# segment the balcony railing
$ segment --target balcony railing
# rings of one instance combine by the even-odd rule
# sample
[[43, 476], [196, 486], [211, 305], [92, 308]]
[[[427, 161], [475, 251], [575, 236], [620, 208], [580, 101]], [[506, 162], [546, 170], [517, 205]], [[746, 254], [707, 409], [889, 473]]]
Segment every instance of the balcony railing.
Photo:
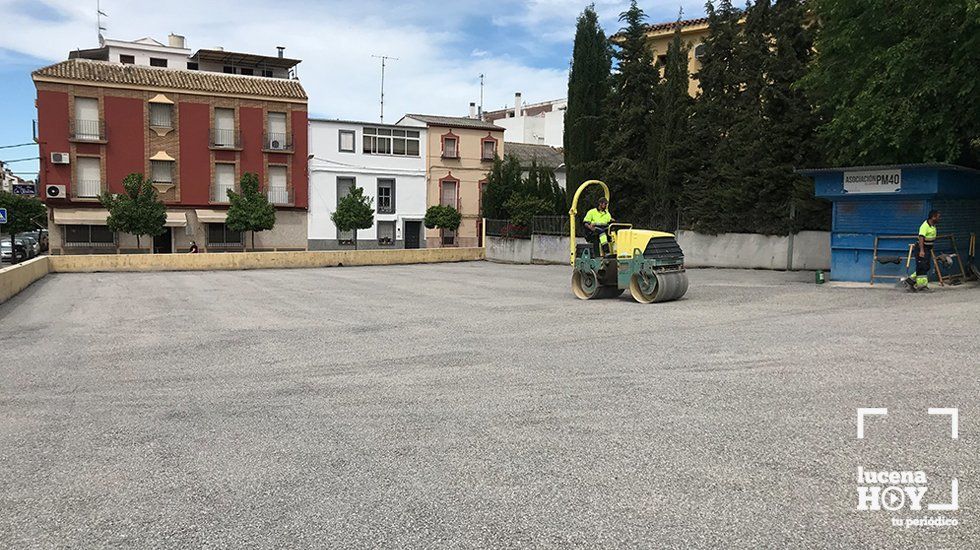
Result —
[[75, 140], [88, 141], [101, 141], [105, 140], [105, 127], [102, 121], [96, 120], [74, 119], [72, 133]]
[[211, 187], [211, 202], [224, 203], [230, 202], [227, 193], [228, 190], [235, 190], [235, 185], [226, 185], [218, 183], [214, 183]]
[[273, 204], [286, 205], [292, 203], [290, 190], [286, 187], [270, 186], [267, 192], [268, 201]]
[[83, 179], [75, 181], [75, 192], [77, 197], [82, 198], [97, 198], [101, 192], [101, 181], [97, 179], [93, 180], [87, 179]]
[[213, 148], [225, 148], [234, 149], [240, 147], [240, 137], [238, 132], [234, 130], [222, 129], [212, 129], [210, 133], [210, 146]]
[[264, 145], [267, 150], [271, 150], [292, 151], [292, 144], [291, 135], [284, 133], [265, 133]]

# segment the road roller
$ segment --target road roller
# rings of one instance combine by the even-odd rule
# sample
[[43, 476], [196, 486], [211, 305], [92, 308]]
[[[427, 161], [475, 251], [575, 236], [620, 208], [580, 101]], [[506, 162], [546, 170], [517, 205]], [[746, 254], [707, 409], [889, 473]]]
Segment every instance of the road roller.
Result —
[[578, 201], [583, 191], [591, 185], [601, 186], [608, 204], [610, 196], [609, 188], [603, 181], [590, 180], [583, 183], [577, 190], [573, 198], [569, 215], [571, 263], [573, 267], [572, 290], [578, 299], [610, 298], [619, 296], [628, 288], [635, 301], [642, 303], [666, 302], [679, 299], [687, 293], [688, 283], [683, 253], [672, 233], [632, 228], [632, 224], [610, 223], [605, 226], [596, 226], [596, 231], [587, 237], [589, 244], [580, 244], [576, 242], [577, 212]]

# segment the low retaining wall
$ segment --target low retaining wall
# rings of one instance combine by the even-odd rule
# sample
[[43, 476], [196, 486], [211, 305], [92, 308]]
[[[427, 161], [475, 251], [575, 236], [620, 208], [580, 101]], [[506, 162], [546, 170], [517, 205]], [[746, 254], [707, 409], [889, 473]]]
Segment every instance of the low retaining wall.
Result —
[[[708, 267], [761, 269], [830, 270], [830, 232], [805, 231], [791, 236], [771, 236], [755, 234], [734, 234], [708, 235], [682, 230], [677, 232], [677, 240], [684, 252], [686, 265], [690, 267]], [[513, 239], [487, 236], [486, 259], [512, 263], [547, 263], [566, 264], [569, 260], [569, 238], [549, 235], [533, 235], [531, 239]]]
[[5, 302], [36, 281], [50, 273], [49, 256], [42, 256], [0, 270], [0, 303]]
[[218, 253], [198, 254], [93, 255], [65, 255], [49, 257], [51, 272], [91, 272], [110, 271], [133, 272], [160, 271], [227, 270], [330, 267], [339, 265], [350, 266], [385, 265], [471, 261], [484, 259], [484, 248], [429, 248], [419, 249], [324, 251]]
[[676, 233], [678, 242], [685, 254], [685, 264], [690, 267], [707, 267], [765, 269], [794, 269], [801, 270], [830, 269], [830, 232], [805, 231], [795, 235], [785, 236], [774, 236], [755, 234], [729, 233], [716, 235], [707, 235], [685, 230], [680, 230]]
[[[569, 238], [551, 235], [532, 235], [531, 239], [519, 239], [487, 236], [486, 242], [486, 259], [500, 262], [526, 264], [568, 264], [570, 259]], [[579, 243], [584, 243], [584, 239], [578, 239]]]

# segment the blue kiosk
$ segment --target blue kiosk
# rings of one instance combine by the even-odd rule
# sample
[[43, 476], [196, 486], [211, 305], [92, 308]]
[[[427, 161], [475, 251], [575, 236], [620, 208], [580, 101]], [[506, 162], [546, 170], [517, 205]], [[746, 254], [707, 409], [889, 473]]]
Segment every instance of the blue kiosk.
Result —
[[[814, 179], [816, 196], [833, 202], [831, 245], [831, 279], [839, 281], [872, 282], [872, 272], [879, 283], [885, 278], [896, 278], [907, 274], [906, 260], [919, 227], [933, 208], [941, 211], [935, 254], [958, 252], [966, 270], [970, 269], [967, 258], [972, 235], [980, 233], [980, 171], [950, 164], [928, 163], [915, 164], [799, 170]], [[944, 269], [944, 273], [960, 273], [960, 266], [958, 262]], [[873, 261], [876, 245], [878, 258], [893, 261], [889, 263]], [[937, 276], [934, 269], [930, 278]]]

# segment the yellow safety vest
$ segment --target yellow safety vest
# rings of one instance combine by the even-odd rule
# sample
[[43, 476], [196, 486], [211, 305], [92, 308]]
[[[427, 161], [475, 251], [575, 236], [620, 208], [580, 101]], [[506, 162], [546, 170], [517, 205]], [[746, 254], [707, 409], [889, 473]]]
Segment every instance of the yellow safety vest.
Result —
[[607, 207], [606, 211], [600, 212], [596, 207], [588, 211], [584, 219], [584, 223], [590, 223], [598, 225], [607, 225], [612, 221], [612, 217]]
[[923, 237], [924, 241], [926, 245], [932, 245], [936, 239], [937, 233], [937, 228], [929, 224], [928, 219], [921, 224], [919, 230], [918, 235]]

